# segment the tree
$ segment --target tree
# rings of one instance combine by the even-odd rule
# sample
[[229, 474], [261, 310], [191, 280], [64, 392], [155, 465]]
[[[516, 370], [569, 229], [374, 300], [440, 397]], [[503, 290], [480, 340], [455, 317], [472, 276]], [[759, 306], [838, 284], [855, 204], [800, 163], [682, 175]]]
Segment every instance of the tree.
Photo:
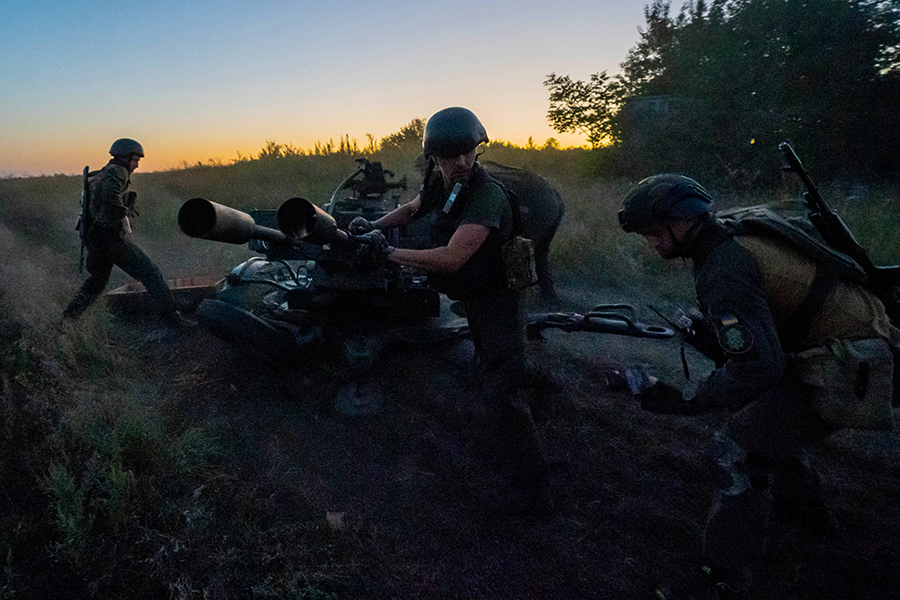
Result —
[[658, 88], [668, 87], [663, 79], [667, 72], [666, 63], [667, 53], [673, 46], [677, 31], [674, 20], [669, 16], [670, 5], [668, 0], [653, 0], [652, 4], [644, 7], [644, 14], [647, 25], [646, 29], [639, 29], [640, 39], [637, 45], [628, 51], [625, 61], [621, 64], [623, 85], [629, 95], [650, 94], [654, 93], [650, 86], [654, 85]]
[[[874, 166], [871, 155], [891, 156], [886, 147], [896, 136], [880, 136], [878, 124], [893, 116], [884, 97], [896, 98], [897, 47], [900, 42], [900, 20], [897, 0], [723, 0], [689, 2], [673, 18], [668, 0], [656, 0], [644, 10], [647, 24], [636, 47], [630, 50], [622, 66], [621, 85], [633, 97], [668, 96], [689, 109], [668, 116], [664, 127], [645, 128], [639, 135], [675, 138], [675, 142], [653, 144], [642, 138], [643, 146], [681, 155], [682, 163], [707, 161], [706, 170], [719, 166], [722, 176], [738, 168], [777, 173], [776, 142], [789, 139], [826, 172], [859, 171]], [[625, 144], [634, 142], [634, 132], [626, 128], [620, 133]], [[883, 157], [879, 170], [890, 168]], [[645, 162], [657, 164], [645, 155]]]
[[547, 115], [553, 129], [559, 133], [571, 132], [585, 134], [592, 148], [614, 142], [618, 133], [614, 117], [621, 100], [621, 86], [604, 72], [591, 74], [589, 82], [577, 80], [573, 81], [568, 75], [558, 76], [554, 73], [549, 74], [544, 84], [550, 91], [550, 108]]
[[421, 148], [426, 120], [419, 118], [414, 118], [411, 122], [404, 126], [398, 131], [382, 138], [380, 144], [381, 150], [391, 151], [392, 150], [399, 150], [408, 145], [415, 145]]

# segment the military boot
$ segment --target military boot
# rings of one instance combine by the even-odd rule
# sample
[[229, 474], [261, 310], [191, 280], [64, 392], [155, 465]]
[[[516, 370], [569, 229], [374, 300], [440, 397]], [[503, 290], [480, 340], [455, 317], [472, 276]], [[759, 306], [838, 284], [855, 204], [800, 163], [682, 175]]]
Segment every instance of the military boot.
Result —
[[93, 299], [93, 298], [81, 292], [79, 292], [70, 302], [63, 312], [63, 317], [67, 319], [77, 319], [90, 305]]
[[169, 329], [171, 334], [177, 336], [195, 331], [199, 328], [199, 323], [182, 315], [179, 310], [172, 313], [161, 316], [162, 320]]

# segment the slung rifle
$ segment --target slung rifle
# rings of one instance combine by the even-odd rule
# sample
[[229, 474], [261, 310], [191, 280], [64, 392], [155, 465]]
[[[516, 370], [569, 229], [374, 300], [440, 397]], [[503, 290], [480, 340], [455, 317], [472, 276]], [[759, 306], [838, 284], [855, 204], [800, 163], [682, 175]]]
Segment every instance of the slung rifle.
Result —
[[866, 273], [868, 280], [868, 287], [881, 299], [892, 322], [900, 327], [900, 266], [875, 266], [866, 250], [858, 243], [850, 230], [834, 209], [830, 208], [805, 170], [798, 156], [787, 142], [783, 142], [777, 146], [788, 164], [782, 170], [797, 174], [807, 189], [802, 194], [807, 206], [809, 219], [821, 237], [828, 245], [852, 258]]

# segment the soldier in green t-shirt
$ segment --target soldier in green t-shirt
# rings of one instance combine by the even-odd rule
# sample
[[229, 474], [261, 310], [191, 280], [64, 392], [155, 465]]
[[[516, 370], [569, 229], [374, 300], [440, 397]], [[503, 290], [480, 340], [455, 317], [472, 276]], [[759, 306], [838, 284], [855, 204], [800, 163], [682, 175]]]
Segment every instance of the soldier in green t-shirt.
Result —
[[[424, 152], [429, 161], [421, 191], [415, 199], [373, 222], [358, 217], [349, 225], [352, 233], [378, 237], [387, 260], [426, 271], [436, 289], [463, 303], [476, 351], [478, 362], [476, 373], [482, 385], [489, 415], [494, 419], [493, 429], [499, 457], [512, 476], [510, 497], [499, 499], [505, 509], [517, 512], [546, 512], [552, 507], [545, 464], [536, 428], [528, 405], [518, 391], [524, 387], [535, 387], [546, 393], [550, 381], [527, 364], [525, 358], [524, 320], [519, 291], [508, 289], [504, 281], [501, 248], [513, 235], [512, 209], [504, 187], [477, 164], [477, 147], [488, 140], [485, 129], [471, 110], [452, 106], [438, 112], [427, 121], [423, 140]], [[388, 246], [379, 230], [395, 228], [415, 219], [425, 219], [429, 226], [431, 247], [426, 249], [395, 248]]]

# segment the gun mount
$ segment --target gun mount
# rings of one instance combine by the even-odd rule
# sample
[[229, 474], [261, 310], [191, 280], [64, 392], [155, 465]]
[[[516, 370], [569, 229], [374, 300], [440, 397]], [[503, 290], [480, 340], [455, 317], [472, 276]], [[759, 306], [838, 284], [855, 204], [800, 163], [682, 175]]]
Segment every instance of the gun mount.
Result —
[[[371, 162], [364, 158], [355, 160], [360, 166], [336, 188], [329, 201], [324, 207], [324, 211], [334, 217], [338, 228], [346, 230], [353, 219], [360, 216], [372, 221], [398, 207], [401, 193], [407, 189], [407, 181], [406, 176], [396, 183], [387, 180], [394, 177], [394, 172], [383, 168], [380, 162]], [[340, 197], [345, 190], [349, 190], [349, 194]]]
[[[340, 185], [324, 209], [301, 197], [287, 199], [276, 209], [258, 209], [248, 213], [201, 198], [185, 201], [178, 214], [179, 230], [191, 237], [232, 244], [246, 244], [256, 255], [236, 266], [218, 285], [215, 298], [202, 300], [194, 315], [204, 328], [232, 344], [247, 349], [266, 360], [285, 361], [327, 348], [341, 348], [348, 375], [346, 388], [337, 394], [347, 410], [367, 404], [359, 399], [359, 387], [383, 347], [392, 342], [413, 340], [431, 343], [456, 336], [465, 331], [464, 322], [442, 307], [439, 293], [427, 285], [426, 276], [392, 263], [368, 258], [361, 239], [343, 229], [356, 215], [376, 219], [396, 207], [400, 196], [385, 198], [389, 192], [407, 187], [404, 181], [398, 184], [385, 181], [386, 172], [377, 164], [363, 160], [360, 168]], [[392, 232], [392, 243], [398, 243], [398, 232]]]
[[[232, 244], [246, 244], [256, 255], [236, 266], [217, 285], [215, 298], [204, 299], [194, 313], [200, 324], [210, 332], [267, 360], [285, 361], [297, 356], [322, 357], [321, 349], [340, 348], [346, 373], [339, 378], [346, 384], [338, 393], [334, 406], [347, 415], [362, 414], [378, 406], [378, 399], [366, 398], [361, 390], [380, 351], [391, 342], [434, 344], [469, 336], [466, 320], [451, 313], [449, 300], [428, 285], [427, 276], [391, 262], [371, 259], [364, 249], [364, 240], [347, 232], [346, 228], [357, 215], [373, 221], [399, 206], [398, 190], [406, 189], [405, 179], [397, 184], [386, 181], [393, 174], [362, 158], [360, 167], [338, 187], [324, 208], [300, 197], [289, 198], [276, 209], [257, 209], [248, 213], [201, 198], [188, 199], [178, 213], [180, 231], [191, 237]], [[670, 330], [645, 326], [632, 317], [603, 310], [623, 307], [598, 307], [585, 316], [568, 313], [533, 315], [528, 324], [529, 335], [536, 339], [545, 328], [659, 338], [673, 336]], [[421, 242], [394, 229], [385, 233], [393, 246], [412, 247]]]

